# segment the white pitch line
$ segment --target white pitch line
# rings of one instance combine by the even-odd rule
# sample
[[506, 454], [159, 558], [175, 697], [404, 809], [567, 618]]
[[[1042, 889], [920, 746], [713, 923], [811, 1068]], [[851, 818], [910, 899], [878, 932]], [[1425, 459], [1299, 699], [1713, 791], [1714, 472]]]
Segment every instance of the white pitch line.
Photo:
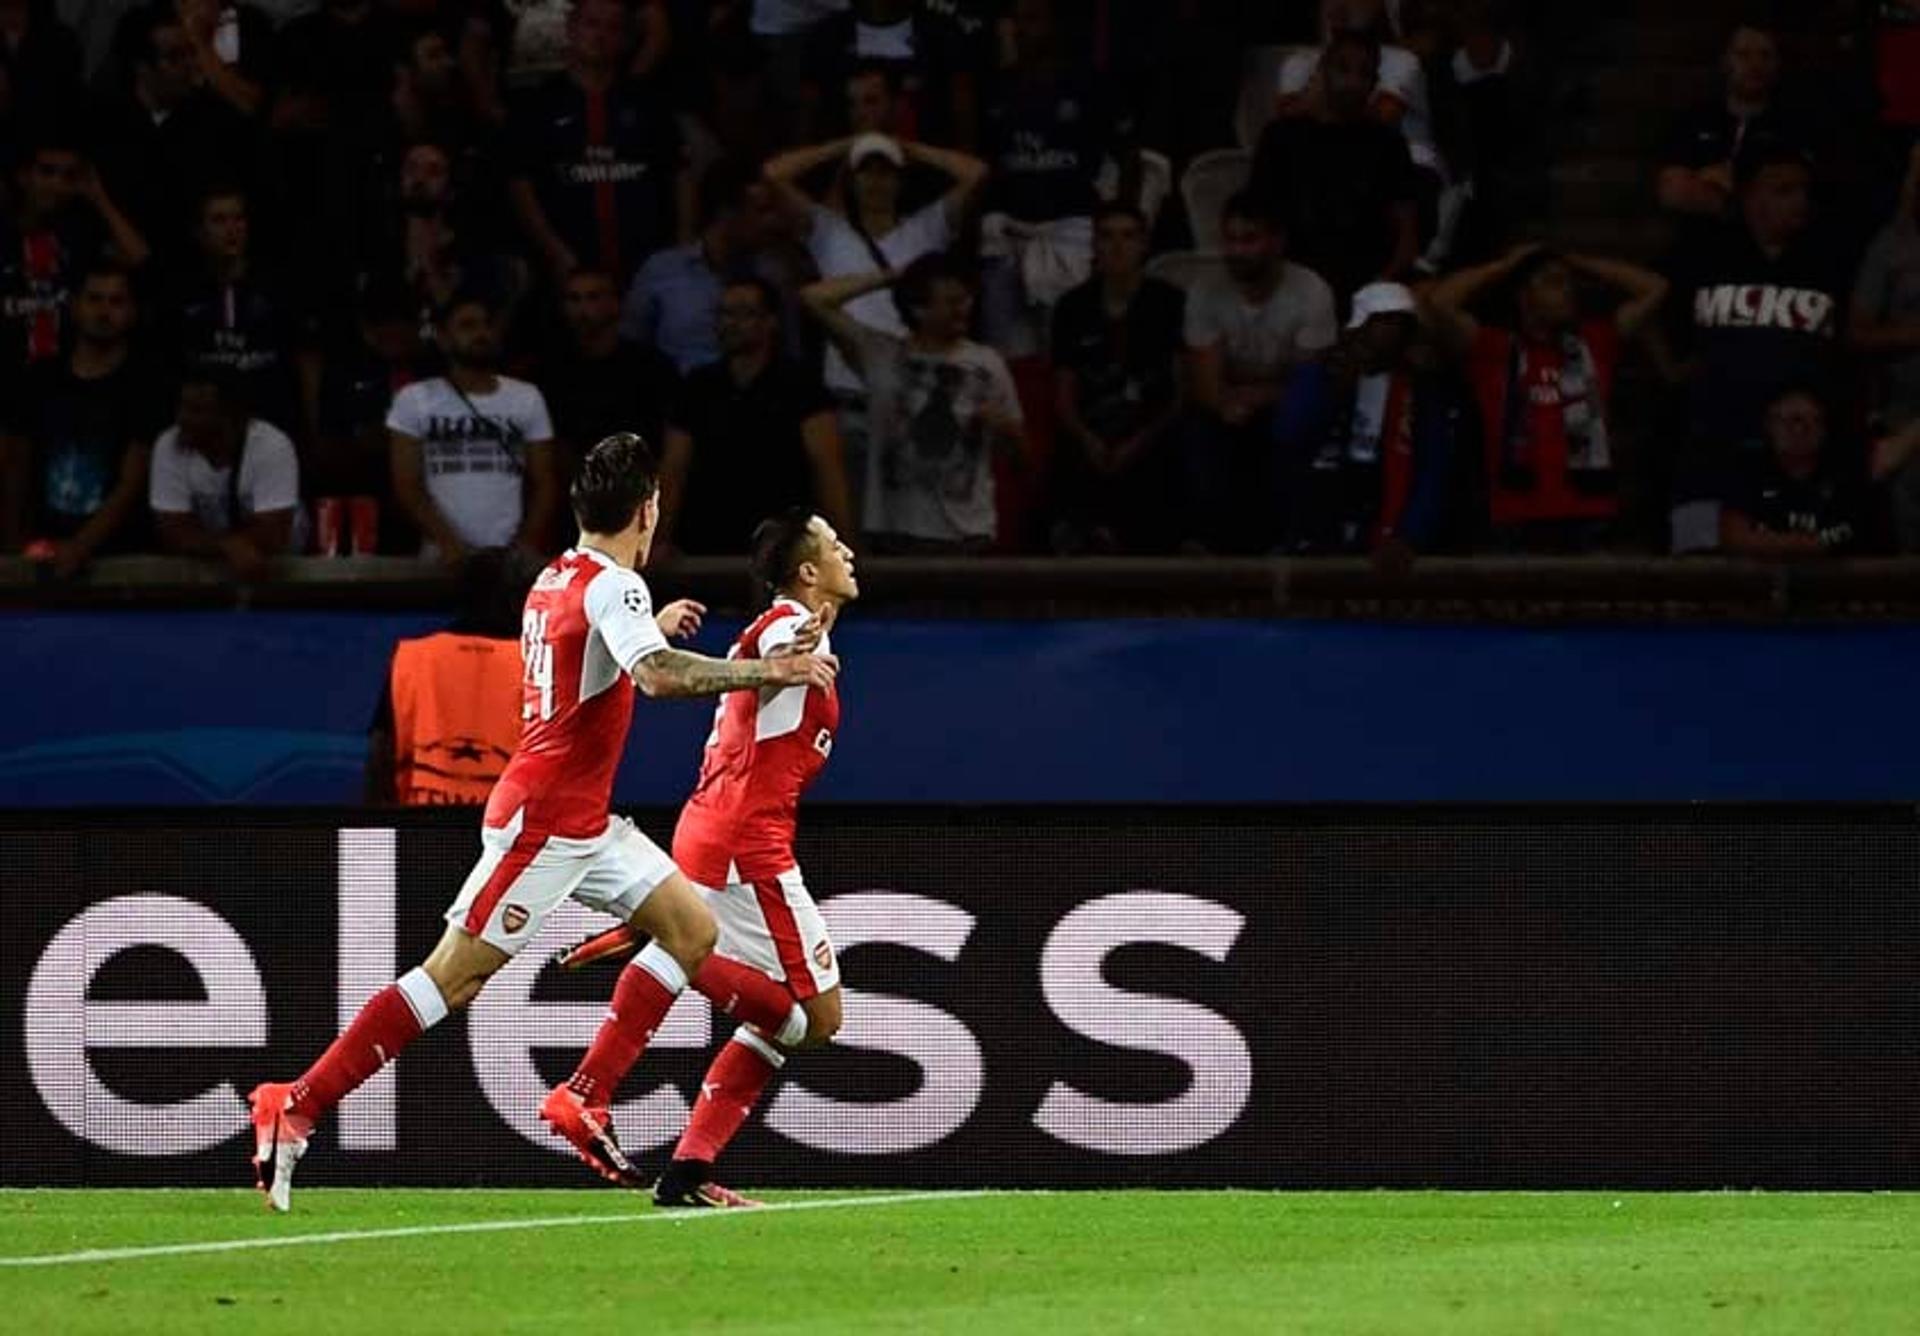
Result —
[[0, 1257], [0, 1267], [20, 1268], [121, 1261], [155, 1257], [191, 1255], [404, 1238], [590, 1226], [670, 1222], [677, 1224], [724, 1217], [749, 1218], [774, 1214], [960, 1200], [1001, 1194], [988, 1190], [963, 1190], [781, 1202], [754, 1209], [712, 1209], [689, 1211], [662, 1211], [481, 1221], [173, 1244], [77, 1251], [65, 1253]]

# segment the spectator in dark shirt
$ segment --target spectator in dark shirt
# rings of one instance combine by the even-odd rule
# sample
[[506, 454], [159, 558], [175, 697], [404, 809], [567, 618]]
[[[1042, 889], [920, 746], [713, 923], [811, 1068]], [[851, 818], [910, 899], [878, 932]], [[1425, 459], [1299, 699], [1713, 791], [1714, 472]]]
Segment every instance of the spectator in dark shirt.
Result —
[[1677, 474], [1676, 546], [1682, 551], [1715, 545], [1719, 526], [1712, 508], [1732, 449], [1759, 436], [1761, 410], [1786, 387], [1811, 386], [1828, 398], [1838, 389], [1836, 359], [1839, 316], [1849, 285], [1840, 257], [1826, 239], [1812, 229], [1811, 168], [1799, 150], [1778, 144], [1749, 149], [1741, 158], [1739, 179], [1740, 223], [1698, 235], [1675, 264], [1676, 309], [1694, 368], [1690, 412], [1690, 443]]
[[1864, 508], [1859, 486], [1829, 454], [1825, 410], [1816, 392], [1794, 387], [1767, 404], [1764, 417], [1765, 451], [1754, 451], [1739, 470], [1720, 513], [1722, 547], [1732, 555], [1788, 559], [1804, 559], [1843, 554], [1859, 546], [1863, 538]]
[[73, 141], [50, 134], [26, 148], [15, 168], [13, 204], [0, 228], [0, 377], [10, 376], [18, 368], [52, 359], [60, 354], [66, 329], [67, 308], [80, 271], [95, 259], [109, 255], [134, 268], [145, 262], [149, 251], [141, 234], [115, 206], [92, 165]]
[[454, 158], [448, 149], [434, 142], [409, 145], [398, 158], [396, 178], [391, 191], [392, 204], [368, 262], [368, 275], [382, 282], [403, 284], [413, 291], [424, 323], [430, 323], [431, 315], [461, 290], [481, 290], [496, 307], [512, 315], [530, 283], [524, 262], [487, 244], [489, 237], [477, 224], [474, 211], [462, 207], [456, 184]]
[[444, 28], [429, 22], [410, 28], [401, 39], [389, 107], [395, 137], [405, 143], [433, 141], [463, 150], [491, 139], [490, 128], [480, 100], [471, 90]]
[[403, 39], [398, 54], [383, 146], [371, 165], [376, 193], [390, 191], [400, 161], [413, 146], [435, 144], [447, 154], [452, 198], [460, 203], [458, 225], [495, 248], [505, 237], [505, 139], [501, 125], [492, 120], [487, 99], [474, 92], [443, 26], [436, 23], [412, 27]]
[[[1873, 241], [1855, 281], [1848, 326], [1849, 346], [1875, 362], [1883, 378], [1884, 398], [1872, 406], [1879, 421], [1895, 433], [1920, 419], [1920, 148], [1918, 144], [1911, 153], [1897, 214]], [[1920, 470], [1903, 468], [1891, 482], [1895, 526], [1902, 551], [1920, 551]]]
[[1275, 120], [1265, 129], [1256, 154], [1250, 187], [1286, 220], [1291, 254], [1327, 279], [1343, 305], [1359, 287], [1371, 282], [1395, 280], [1408, 273], [1417, 255], [1419, 237], [1413, 168], [1404, 137], [1372, 116], [1369, 107], [1379, 76], [1379, 47], [1372, 39], [1356, 33], [1340, 33], [1326, 46], [1318, 74], [1322, 91], [1308, 115]]
[[395, 21], [371, 0], [325, 0], [318, 9], [289, 21], [281, 30], [278, 61], [281, 84], [271, 116], [276, 129], [324, 133], [365, 143], [384, 118], [392, 86], [392, 65], [397, 33]]
[[[1580, 550], [1592, 546], [1619, 512], [1618, 460], [1609, 425], [1609, 405], [1622, 344], [1641, 330], [1664, 302], [1670, 287], [1661, 276], [1622, 262], [1561, 253], [1527, 244], [1498, 261], [1450, 276], [1428, 291], [1428, 311], [1440, 332], [1464, 358], [1482, 420], [1489, 521], [1502, 547]], [[1493, 286], [1509, 281], [1517, 294], [1513, 326], [1482, 325], [1468, 309]], [[1626, 295], [1608, 315], [1582, 319], [1576, 280], [1584, 275]]]
[[1777, 36], [1771, 27], [1751, 19], [1733, 29], [1724, 56], [1725, 86], [1719, 97], [1683, 117], [1676, 127], [1657, 179], [1658, 200], [1667, 211], [1694, 218], [1721, 219], [1728, 216], [1734, 205], [1736, 164], [1751, 141], [1785, 140], [1805, 149], [1805, 131], [1782, 110], [1778, 102], [1781, 62]]
[[583, 267], [570, 275], [561, 292], [567, 338], [537, 380], [552, 417], [563, 480], [570, 479], [580, 459], [599, 440], [620, 431], [637, 432], [658, 448], [669, 403], [677, 391], [674, 367], [659, 352], [621, 337], [619, 331], [620, 297], [611, 274]]
[[160, 323], [167, 349], [185, 365], [201, 370], [225, 369], [246, 398], [250, 412], [287, 431], [298, 427], [295, 356], [300, 344], [300, 323], [283, 284], [256, 262], [248, 197], [237, 186], [213, 186], [201, 202], [198, 230], [200, 262], [178, 279]]
[[1143, 275], [1148, 230], [1144, 216], [1130, 205], [1104, 205], [1095, 216], [1094, 277], [1068, 293], [1054, 309], [1052, 335], [1056, 417], [1059, 428], [1053, 545], [1057, 552], [1136, 550], [1167, 530], [1161, 514], [1167, 481], [1167, 446], [1183, 398], [1179, 376], [1185, 299], [1181, 289]]
[[895, 124], [885, 132], [938, 142], [968, 141], [963, 129], [977, 92], [971, 64], [961, 57], [964, 45], [959, 27], [922, 0], [850, 0], [842, 11], [819, 22], [809, 35], [797, 126], [801, 142], [816, 142], [830, 137], [839, 120], [830, 100], [841, 95], [855, 69], [880, 67], [889, 70], [896, 90]]
[[1285, 544], [1288, 551], [1304, 555], [1370, 553], [1390, 561], [1430, 547], [1440, 533], [1455, 445], [1453, 399], [1421, 348], [1415, 298], [1403, 285], [1377, 282], [1356, 292], [1347, 330], [1333, 349], [1297, 371], [1275, 426], [1287, 481], [1282, 502], [1288, 507]]
[[745, 553], [755, 525], [764, 517], [796, 506], [812, 508], [840, 531], [852, 532], [849, 497], [833, 403], [816, 377], [780, 356], [778, 293], [763, 280], [743, 279], [726, 285], [717, 312], [724, 359], [692, 371], [676, 397], [668, 428], [662, 466], [662, 540], [692, 554]]
[[629, 79], [624, 66], [628, 27], [626, 12], [615, 0], [579, 0], [568, 17], [568, 67], [514, 104], [509, 129], [514, 144], [510, 196], [520, 224], [556, 282], [582, 263], [605, 269], [624, 281], [649, 255], [692, 231], [693, 189], [678, 128], [667, 105], [645, 85]]
[[131, 76], [124, 94], [110, 98], [99, 111], [93, 132], [102, 178], [154, 251], [161, 270], [188, 263], [196, 249], [193, 239], [196, 207], [205, 190], [217, 180], [251, 180], [254, 164], [247, 122], [196, 82], [193, 43], [169, 7], [134, 11], [123, 24], [118, 41]]
[[875, 133], [898, 137], [900, 118], [900, 90], [898, 69], [884, 63], [870, 62], [854, 66], [844, 81], [847, 132], [852, 135]]
[[5, 110], [11, 123], [37, 126], [63, 123], [82, 110], [85, 94], [81, 77], [81, 47], [73, 31], [60, 21], [50, 0], [9, 0], [0, 6], [0, 85], [4, 86]]
[[991, 168], [981, 219], [982, 328], [987, 341], [1009, 358], [1045, 353], [1050, 309], [1066, 291], [1088, 278], [1092, 259], [1092, 215], [1099, 201], [1094, 181], [1114, 142], [1109, 113], [1093, 79], [1062, 50], [1051, 0], [1017, 0], [1009, 27], [1015, 59], [992, 84], [984, 102], [982, 156]]
[[292, 247], [309, 259], [310, 277], [319, 284], [340, 281], [353, 247], [341, 256], [340, 239], [360, 236], [361, 221], [375, 204], [366, 166], [383, 144], [391, 92], [397, 24], [388, 11], [370, 0], [325, 0], [318, 10], [291, 20], [280, 32], [279, 66], [282, 76], [268, 115]]
[[[739, 165], [723, 160], [709, 169], [701, 184], [701, 228], [694, 242], [655, 252], [636, 274], [623, 302], [620, 329], [622, 336], [665, 355], [681, 375], [720, 356], [716, 318], [722, 283], [735, 277], [758, 276], [780, 287], [781, 271], [772, 250], [786, 227], [773, 186]], [[800, 346], [793, 331], [788, 331], [790, 353], [797, 357]]]
[[131, 280], [122, 268], [95, 264], [81, 278], [73, 305], [74, 340], [66, 356], [35, 368], [8, 401], [3, 437], [7, 505], [0, 517], [8, 532], [0, 550], [12, 550], [28, 538], [54, 542], [53, 570], [61, 579], [73, 575], [98, 554], [135, 548], [142, 533], [149, 449], [168, 412], [159, 382], [131, 347], [136, 310]]
[[315, 497], [369, 497], [378, 504], [381, 530], [379, 546], [382, 551], [417, 551], [393, 498], [386, 421], [393, 397], [418, 376], [426, 356], [417, 301], [410, 287], [378, 281], [360, 294], [352, 325], [331, 336], [325, 357], [302, 382], [309, 399], [308, 419], [315, 444], [308, 491]]

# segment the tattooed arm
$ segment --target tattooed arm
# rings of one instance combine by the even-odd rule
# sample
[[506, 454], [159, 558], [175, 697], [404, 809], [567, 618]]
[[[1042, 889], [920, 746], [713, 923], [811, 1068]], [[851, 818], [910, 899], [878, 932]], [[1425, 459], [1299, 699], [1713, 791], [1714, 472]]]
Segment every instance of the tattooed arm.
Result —
[[837, 659], [830, 655], [797, 653], [759, 659], [718, 659], [672, 648], [654, 651], [635, 662], [631, 672], [638, 688], [651, 698], [677, 698], [709, 696], [762, 687], [801, 685], [824, 687], [831, 684], [837, 672]]

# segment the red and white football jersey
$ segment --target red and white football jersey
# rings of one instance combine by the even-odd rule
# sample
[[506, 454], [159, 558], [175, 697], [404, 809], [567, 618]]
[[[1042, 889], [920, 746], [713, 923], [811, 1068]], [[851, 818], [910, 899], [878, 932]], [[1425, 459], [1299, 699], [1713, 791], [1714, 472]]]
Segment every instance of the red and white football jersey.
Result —
[[[792, 850], [800, 795], [826, 765], [840, 718], [837, 689], [796, 686], [781, 689], [763, 701], [761, 691], [737, 691], [721, 698], [695, 790], [683, 809], [673, 841], [673, 859], [695, 883], [718, 890], [732, 883], [771, 880], [796, 866]], [[811, 614], [795, 600], [779, 599], [744, 630], [730, 651], [729, 658], [761, 658], [790, 641]], [[831, 652], [825, 637], [819, 650]]]
[[649, 592], [641, 576], [591, 548], [575, 548], [555, 560], [538, 577], [526, 601], [523, 616], [523, 730], [517, 749], [490, 794], [484, 820], [489, 827], [507, 827], [519, 813], [523, 831], [572, 839], [591, 839], [605, 832], [612, 787], [631, 723], [635, 688], [628, 671], [641, 657], [669, 647], [654, 618]]

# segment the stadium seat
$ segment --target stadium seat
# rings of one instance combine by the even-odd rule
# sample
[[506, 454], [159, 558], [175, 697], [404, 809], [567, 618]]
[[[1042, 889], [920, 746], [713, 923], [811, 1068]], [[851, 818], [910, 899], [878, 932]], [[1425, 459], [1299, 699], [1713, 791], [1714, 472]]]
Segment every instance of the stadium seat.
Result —
[[1252, 155], [1248, 150], [1233, 148], [1207, 151], [1195, 157], [1181, 178], [1181, 188], [1196, 249], [1204, 252], [1217, 251], [1221, 244], [1221, 216], [1227, 200], [1246, 185], [1251, 173]]
[[[1173, 165], [1165, 155], [1155, 151], [1143, 149], [1141, 153], [1141, 191], [1138, 203], [1146, 217], [1148, 234], [1152, 233], [1166, 199], [1173, 192]], [[1103, 202], [1116, 199], [1120, 184], [1120, 166], [1110, 157], [1103, 161], [1095, 186]]]
[[1172, 284], [1190, 292], [1198, 282], [1211, 274], [1224, 272], [1224, 260], [1219, 254], [1197, 251], [1170, 251], [1152, 257], [1145, 266], [1145, 274]]

